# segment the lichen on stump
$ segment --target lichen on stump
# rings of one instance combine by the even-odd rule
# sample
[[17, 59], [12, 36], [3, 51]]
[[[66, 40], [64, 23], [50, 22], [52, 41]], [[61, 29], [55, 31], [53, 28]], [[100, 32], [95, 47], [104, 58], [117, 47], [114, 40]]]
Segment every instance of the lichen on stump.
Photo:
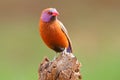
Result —
[[79, 70], [80, 72], [80, 67], [81, 65], [78, 61], [76, 57], [73, 56], [73, 54], [60, 54], [55, 60], [51, 61], [47, 58], [44, 58], [44, 59], [40, 65], [39, 68], [38, 72], [39, 74], [39, 80], [81, 80], [81, 76]]

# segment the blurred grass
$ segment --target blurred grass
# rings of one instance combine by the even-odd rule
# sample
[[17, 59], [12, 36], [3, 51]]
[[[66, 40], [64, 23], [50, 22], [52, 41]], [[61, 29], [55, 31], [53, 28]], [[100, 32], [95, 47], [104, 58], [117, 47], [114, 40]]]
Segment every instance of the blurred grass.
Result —
[[[31, 1], [29, 2], [25, 0], [26, 1], [20, 1], [18, 2], [13, 0], [13, 1], [6, 2], [2, 2], [6, 5], [1, 4], [0, 11], [1, 9], [0, 22], [0, 80], [37, 80], [38, 76], [37, 72], [39, 63], [40, 63], [45, 56], [48, 56], [51, 60], [54, 56], [55, 52], [46, 47], [41, 39], [39, 35], [39, 17], [42, 9], [46, 8], [47, 7], [56, 7], [60, 13], [59, 17], [66, 27], [68, 31], [72, 41], [74, 50], [74, 53], [82, 64], [81, 72], [83, 77], [83, 80], [111, 80], [115, 79], [119, 80], [120, 79], [119, 75], [120, 71], [119, 66], [120, 68], [120, 16], [120, 12], [119, 10], [120, 6], [118, 5], [119, 1], [115, 3], [116, 0], [112, 2], [112, 0], [109, 1], [110, 3], [107, 2], [107, 0], [103, 1], [98, 0], [98, 2], [93, 0], [89, 1], [85, 0], [86, 1], [78, 1], [74, 2], [74, 5], [72, 1], [70, 1], [70, 4], [65, 3], [68, 1], [55, 1], [50, 3], [46, 1], [35, 1], [37, 2]], [[41, 4], [47, 4], [45, 5], [39, 5]]]

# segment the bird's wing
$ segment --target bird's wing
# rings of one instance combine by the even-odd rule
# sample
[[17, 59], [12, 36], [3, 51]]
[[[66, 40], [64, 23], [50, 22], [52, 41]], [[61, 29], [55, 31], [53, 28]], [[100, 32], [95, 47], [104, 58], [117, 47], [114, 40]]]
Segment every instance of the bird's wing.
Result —
[[67, 31], [63, 24], [61, 24], [63, 23], [59, 21], [60, 26], [62, 30], [66, 36], [68, 40], [69, 44], [68, 49], [67, 47], [67, 52], [72, 53], [72, 44]]

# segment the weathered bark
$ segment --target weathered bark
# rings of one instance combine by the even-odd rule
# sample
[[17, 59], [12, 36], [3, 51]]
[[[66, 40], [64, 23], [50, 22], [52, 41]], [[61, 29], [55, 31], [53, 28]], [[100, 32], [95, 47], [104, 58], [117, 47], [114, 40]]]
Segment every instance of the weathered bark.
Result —
[[55, 60], [52, 61], [48, 61], [50, 60], [48, 58], [45, 58], [42, 62], [39, 67], [38, 74], [39, 72], [39, 80], [76, 80], [80, 79], [81, 80], [81, 76], [79, 70], [80, 72], [80, 67], [81, 65], [78, 61], [76, 57], [73, 56], [73, 54], [63, 54], [59, 55]]

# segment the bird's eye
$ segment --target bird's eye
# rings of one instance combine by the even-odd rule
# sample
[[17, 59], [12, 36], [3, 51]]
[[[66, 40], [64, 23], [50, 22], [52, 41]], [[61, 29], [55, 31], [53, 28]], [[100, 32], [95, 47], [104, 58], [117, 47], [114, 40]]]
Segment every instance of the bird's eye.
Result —
[[52, 15], [52, 12], [48, 12], [49, 15]]

